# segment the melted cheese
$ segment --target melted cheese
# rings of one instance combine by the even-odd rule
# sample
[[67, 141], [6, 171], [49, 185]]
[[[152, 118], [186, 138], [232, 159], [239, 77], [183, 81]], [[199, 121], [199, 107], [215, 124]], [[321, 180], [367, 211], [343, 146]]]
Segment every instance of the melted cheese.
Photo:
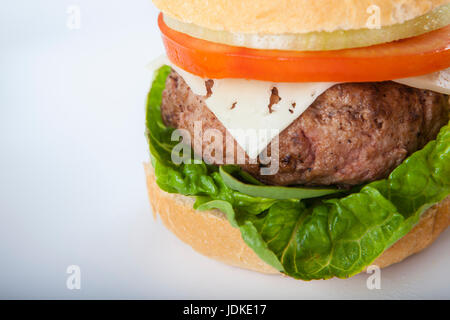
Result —
[[[314, 102], [317, 97], [336, 83], [328, 82], [294, 83], [279, 83], [241, 79], [214, 79], [214, 84], [211, 90], [212, 94], [205, 100], [208, 107], [247, 154], [252, 159], [256, 158], [278, 134], [285, 129], [295, 120]], [[439, 72], [418, 77], [395, 80], [394, 81], [418, 88], [450, 94], [449, 68]], [[205, 79], [189, 73], [174, 65], [164, 56], [151, 63], [150, 67], [153, 71], [165, 64], [170, 65], [180, 75], [195, 94], [203, 96], [207, 95]], [[277, 88], [280, 101], [269, 108], [270, 100], [273, 88]]]

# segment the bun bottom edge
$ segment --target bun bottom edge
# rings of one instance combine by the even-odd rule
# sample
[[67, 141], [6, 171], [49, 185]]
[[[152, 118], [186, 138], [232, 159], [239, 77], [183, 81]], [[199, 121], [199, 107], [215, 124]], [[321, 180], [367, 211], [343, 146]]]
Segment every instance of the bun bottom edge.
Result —
[[[154, 172], [151, 164], [144, 164], [147, 182], [148, 193], [154, 217], [159, 215], [164, 225], [182, 241], [191, 246], [194, 250], [203, 255], [230, 265], [267, 274], [282, 274], [260, 259], [253, 250], [245, 244], [238, 229], [231, 226], [223, 213], [218, 210], [198, 211], [193, 208], [194, 200], [193, 198], [177, 194], [170, 194], [160, 189], [156, 183]], [[414, 254], [419, 252], [431, 245], [437, 238], [450, 224], [450, 195], [442, 201], [426, 211], [417, 225], [405, 236], [398, 241], [375, 260], [373, 264], [383, 268], [399, 262]]]

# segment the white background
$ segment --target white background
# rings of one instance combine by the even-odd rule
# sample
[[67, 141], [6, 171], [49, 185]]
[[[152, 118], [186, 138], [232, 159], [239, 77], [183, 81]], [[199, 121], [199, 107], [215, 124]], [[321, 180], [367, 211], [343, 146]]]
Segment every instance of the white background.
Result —
[[[366, 286], [367, 274], [361, 274], [349, 280], [302, 282], [278, 276], [266, 276], [226, 266], [201, 256], [177, 239], [152, 217], [148, 202], [142, 163], [149, 158], [144, 132], [144, 105], [151, 77], [145, 65], [163, 52], [156, 24], [157, 12], [149, 0], [119, 1], [110, 0], [36, 1], [15, 1], [3, 2], [0, 12], [0, 281], [0, 298], [204, 298], [269, 299], [286, 298], [300, 299], [331, 298], [450, 298], [450, 234], [449, 230], [428, 250], [382, 272], [381, 290], [368, 290]], [[81, 269], [81, 290], [67, 290], [66, 285], [68, 265], [79, 265]], [[81, 10], [81, 30], [71, 30], [66, 27], [68, 5], [78, 5]]]

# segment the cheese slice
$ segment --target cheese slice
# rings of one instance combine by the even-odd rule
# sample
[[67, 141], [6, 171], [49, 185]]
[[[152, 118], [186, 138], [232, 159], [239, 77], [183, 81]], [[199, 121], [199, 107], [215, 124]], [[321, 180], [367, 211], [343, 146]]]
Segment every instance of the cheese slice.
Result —
[[[329, 82], [294, 83], [280, 83], [241, 79], [214, 79], [214, 84], [211, 89], [212, 93], [205, 101], [207, 106], [224, 126], [251, 159], [255, 159], [279, 133], [285, 129], [303, 113], [315, 100], [322, 93], [337, 83]], [[450, 94], [449, 69], [431, 74], [417, 77], [395, 80], [394, 81], [413, 87]], [[195, 94], [203, 96], [207, 94], [205, 79], [187, 72], [170, 62], [168, 57], [164, 56], [149, 64], [150, 69], [155, 70], [165, 64], [170, 66], [180, 75]], [[277, 89], [279, 102], [269, 107], [271, 96], [275, 87]]]
[[[250, 158], [256, 158], [278, 134], [286, 128], [310, 106], [318, 96], [335, 84], [333, 83], [274, 83], [261, 81], [240, 79], [220, 79], [213, 82], [212, 95], [205, 100], [208, 107], [238, 143], [246, 152]], [[180, 74], [195, 94], [206, 95], [205, 79], [194, 77], [174, 65], [175, 70]], [[270, 99], [273, 88], [277, 88], [280, 101], [269, 108]]]
[[450, 95], [450, 68], [432, 73], [421, 76], [399, 79], [393, 81], [407, 85], [412, 87], [434, 91]]

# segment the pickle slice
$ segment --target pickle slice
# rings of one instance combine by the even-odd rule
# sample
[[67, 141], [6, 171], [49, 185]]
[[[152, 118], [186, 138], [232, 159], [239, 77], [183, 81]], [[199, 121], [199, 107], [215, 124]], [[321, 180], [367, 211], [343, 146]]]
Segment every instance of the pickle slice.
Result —
[[437, 8], [427, 14], [405, 22], [401, 24], [397, 24], [376, 29], [340, 30], [332, 32], [313, 32], [301, 34], [253, 34], [237, 33], [207, 29], [194, 24], [181, 22], [164, 14], [164, 21], [171, 28], [175, 30], [189, 35], [196, 38], [234, 46], [258, 49], [307, 51], [323, 51], [362, 47], [393, 41], [416, 36], [438, 29], [450, 24], [450, 3]]

